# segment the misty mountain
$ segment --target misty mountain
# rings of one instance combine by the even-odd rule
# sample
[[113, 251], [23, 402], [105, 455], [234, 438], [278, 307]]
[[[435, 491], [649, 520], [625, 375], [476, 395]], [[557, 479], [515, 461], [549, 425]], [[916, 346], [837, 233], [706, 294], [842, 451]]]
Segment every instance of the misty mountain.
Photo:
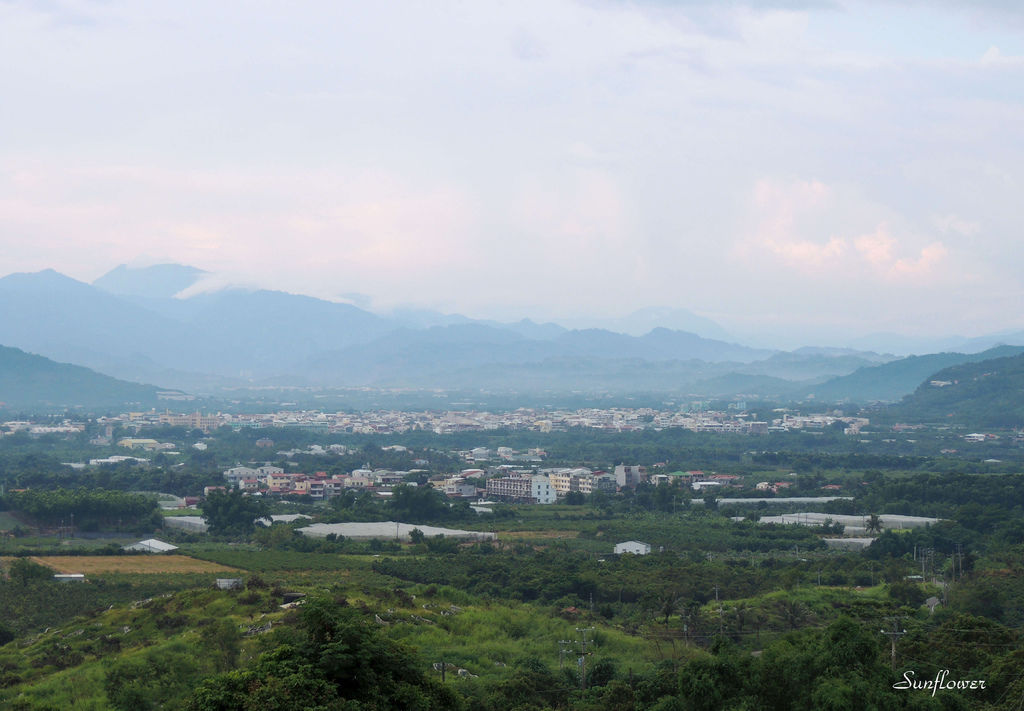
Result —
[[785, 400], [791, 397], [801, 384], [783, 378], [763, 375], [732, 372], [727, 374], [696, 381], [689, 386], [690, 391], [702, 397], [717, 398], [727, 398], [735, 396], [752, 397]]
[[[174, 264], [139, 269], [117, 267], [91, 286], [49, 270], [33, 274], [12, 274], [0, 280], [0, 341], [53, 359], [81, 364], [112, 376], [199, 392], [256, 384], [448, 387], [552, 387], [590, 389], [670, 389], [721, 394], [730, 386], [742, 393], [782, 393], [790, 382], [797, 393], [819, 388], [821, 382], [886, 360], [888, 356], [836, 348], [805, 348], [789, 353], [756, 348], [669, 328], [656, 328], [637, 336], [596, 328], [569, 330], [551, 323], [482, 321], [421, 310], [380, 317], [356, 306], [276, 291], [229, 289], [182, 298], [171, 298], [204, 272]], [[445, 325], [413, 327], [439, 318]], [[922, 380], [917, 376], [906, 392]]]
[[0, 279], [0, 342], [57, 360], [91, 366], [108, 359], [115, 353], [124, 358], [157, 353], [164, 362], [182, 362], [193, 346], [189, 330], [183, 325], [124, 299], [50, 270], [30, 274], [16, 273]]
[[[450, 380], [456, 369], [483, 369], [491, 372], [510, 365], [538, 367], [542, 364], [581, 362], [585, 360], [634, 361], [641, 364], [668, 361], [717, 361], [748, 362], [772, 353], [659, 328], [639, 338], [597, 329], [564, 332], [553, 339], [541, 340], [527, 338], [507, 329], [477, 324], [462, 324], [415, 331], [406, 329], [394, 332], [367, 344], [323, 355], [311, 360], [304, 370], [321, 374], [333, 384], [359, 384], [363, 382], [399, 385], [423, 384], [423, 375]], [[593, 380], [587, 387], [602, 386], [600, 380]]]
[[158, 403], [158, 388], [119, 380], [82, 367], [58, 362], [14, 348], [0, 346], [0, 404], [11, 409], [53, 409], [67, 407], [97, 408], [126, 406], [130, 404], [149, 407]]
[[565, 327], [549, 322], [540, 324], [525, 318], [515, 322], [504, 322], [487, 319], [474, 319], [458, 314], [446, 314], [430, 310], [403, 308], [391, 312], [385, 317], [400, 327], [410, 329], [424, 329], [440, 326], [479, 324], [511, 331], [524, 337], [539, 340], [549, 340], [567, 331]]
[[849, 344], [852, 348], [908, 355], [916, 355], [949, 352], [975, 354], [1002, 345], [1024, 346], [1024, 330], [1011, 330], [976, 337], [952, 336], [937, 338], [927, 338], [888, 333], [873, 334], [849, 340]]
[[[936, 422], [964, 424], [973, 427], [1016, 427], [1024, 424], [1024, 356], [1023, 349], [1017, 348], [1018, 354], [963, 363], [934, 372], [900, 403], [890, 408], [887, 416], [919, 422]], [[989, 350], [990, 354], [1014, 350], [1008, 347]]]
[[208, 272], [194, 267], [176, 264], [163, 264], [142, 268], [132, 268], [122, 264], [92, 282], [93, 286], [113, 294], [151, 298], [170, 298], [194, 284]]
[[608, 330], [634, 336], [641, 336], [655, 329], [687, 332], [714, 340], [728, 341], [732, 339], [729, 333], [713, 320], [697, 315], [686, 309], [665, 307], [649, 307], [635, 311], [624, 317], [611, 317], [600, 319], [579, 319], [571, 320], [571, 325], [580, 330], [593, 329]]
[[803, 397], [812, 396], [821, 400], [831, 401], [848, 400], [856, 402], [886, 401], [894, 402], [914, 391], [923, 381], [944, 368], [1024, 352], [1024, 348], [1013, 346], [1002, 346], [980, 353], [973, 354], [955, 353], [940, 353], [921, 356], [911, 356], [880, 365], [861, 368], [848, 375], [838, 377], [810, 388], [802, 393]]

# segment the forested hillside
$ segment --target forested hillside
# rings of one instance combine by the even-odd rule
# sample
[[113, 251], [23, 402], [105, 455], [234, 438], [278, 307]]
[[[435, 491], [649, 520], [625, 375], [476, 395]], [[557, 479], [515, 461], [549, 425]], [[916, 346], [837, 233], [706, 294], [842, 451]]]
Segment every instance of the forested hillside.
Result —
[[900, 404], [893, 408], [893, 414], [903, 419], [921, 422], [948, 422], [977, 427], [1018, 427], [1024, 424], [1024, 354], [953, 366], [934, 373]]
[[134, 403], [153, 405], [158, 401], [156, 387], [128, 382], [95, 372], [87, 368], [58, 362], [14, 348], [0, 346], [0, 403], [12, 408], [25, 407], [43, 408], [52, 407], [104, 407]]

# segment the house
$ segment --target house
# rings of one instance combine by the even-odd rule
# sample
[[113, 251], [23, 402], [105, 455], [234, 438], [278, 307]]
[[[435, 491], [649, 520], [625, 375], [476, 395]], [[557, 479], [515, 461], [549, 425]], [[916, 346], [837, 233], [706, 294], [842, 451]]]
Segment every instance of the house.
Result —
[[646, 555], [651, 552], [651, 548], [650, 544], [637, 541], [628, 541], [619, 543], [614, 546], [614, 553], [619, 554], [630, 553], [636, 555]]
[[255, 479], [259, 479], [259, 474], [256, 469], [243, 466], [236, 466], [223, 472], [224, 479], [229, 482], [236, 483], [243, 480]]
[[448, 479], [443, 482], [443, 490], [446, 496], [453, 498], [475, 498], [478, 494], [476, 485], [467, 483], [462, 477], [455, 476]]
[[118, 446], [124, 447], [130, 449], [142, 449], [150, 451], [156, 450], [160, 448], [160, 444], [156, 439], [138, 438], [124, 438], [118, 441]]

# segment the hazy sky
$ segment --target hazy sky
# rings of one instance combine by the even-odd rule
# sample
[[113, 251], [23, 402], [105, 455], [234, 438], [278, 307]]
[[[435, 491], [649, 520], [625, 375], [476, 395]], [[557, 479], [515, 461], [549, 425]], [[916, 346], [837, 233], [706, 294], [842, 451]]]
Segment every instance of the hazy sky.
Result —
[[378, 308], [410, 303], [483, 317], [620, 315], [648, 305], [689, 308], [739, 332], [900, 332], [972, 335], [1024, 325], [1024, 248], [1024, 15], [1017, 3], [893, 2], [485, 2], [127, 2], [123, 0], [0, 1], [0, 273], [48, 268], [90, 281], [120, 263], [175, 261], [207, 269], [227, 280], [332, 298], [365, 293]]

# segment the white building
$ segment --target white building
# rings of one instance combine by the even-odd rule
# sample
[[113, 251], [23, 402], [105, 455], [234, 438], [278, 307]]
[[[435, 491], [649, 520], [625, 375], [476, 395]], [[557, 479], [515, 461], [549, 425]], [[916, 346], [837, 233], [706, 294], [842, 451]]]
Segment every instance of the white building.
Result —
[[549, 477], [542, 475], [536, 475], [531, 478], [530, 498], [536, 503], [541, 504], [550, 504], [556, 502], [557, 494], [551, 484]]
[[123, 546], [123, 550], [130, 551], [138, 551], [150, 553], [166, 553], [178, 549], [178, 547], [168, 543], [155, 539], [147, 539], [134, 544]]
[[636, 466], [620, 465], [615, 466], [614, 477], [619, 488], [634, 488], [639, 484], [648, 481], [648, 473], [646, 467], [637, 465]]
[[646, 555], [651, 552], [651, 548], [650, 544], [637, 541], [626, 541], [615, 545], [614, 552], [616, 554], [630, 553], [636, 555]]
[[223, 472], [223, 476], [228, 482], [235, 483], [244, 479], [256, 479], [260, 478], [259, 473], [256, 469], [243, 466], [236, 466]]
[[722, 481], [695, 481], [691, 483], [691, 488], [696, 491], [701, 491], [707, 489], [715, 489], [722, 486]]
[[477, 490], [476, 486], [469, 484], [460, 476], [451, 477], [444, 481], [443, 490], [446, 496], [454, 498], [473, 498], [477, 496]]

